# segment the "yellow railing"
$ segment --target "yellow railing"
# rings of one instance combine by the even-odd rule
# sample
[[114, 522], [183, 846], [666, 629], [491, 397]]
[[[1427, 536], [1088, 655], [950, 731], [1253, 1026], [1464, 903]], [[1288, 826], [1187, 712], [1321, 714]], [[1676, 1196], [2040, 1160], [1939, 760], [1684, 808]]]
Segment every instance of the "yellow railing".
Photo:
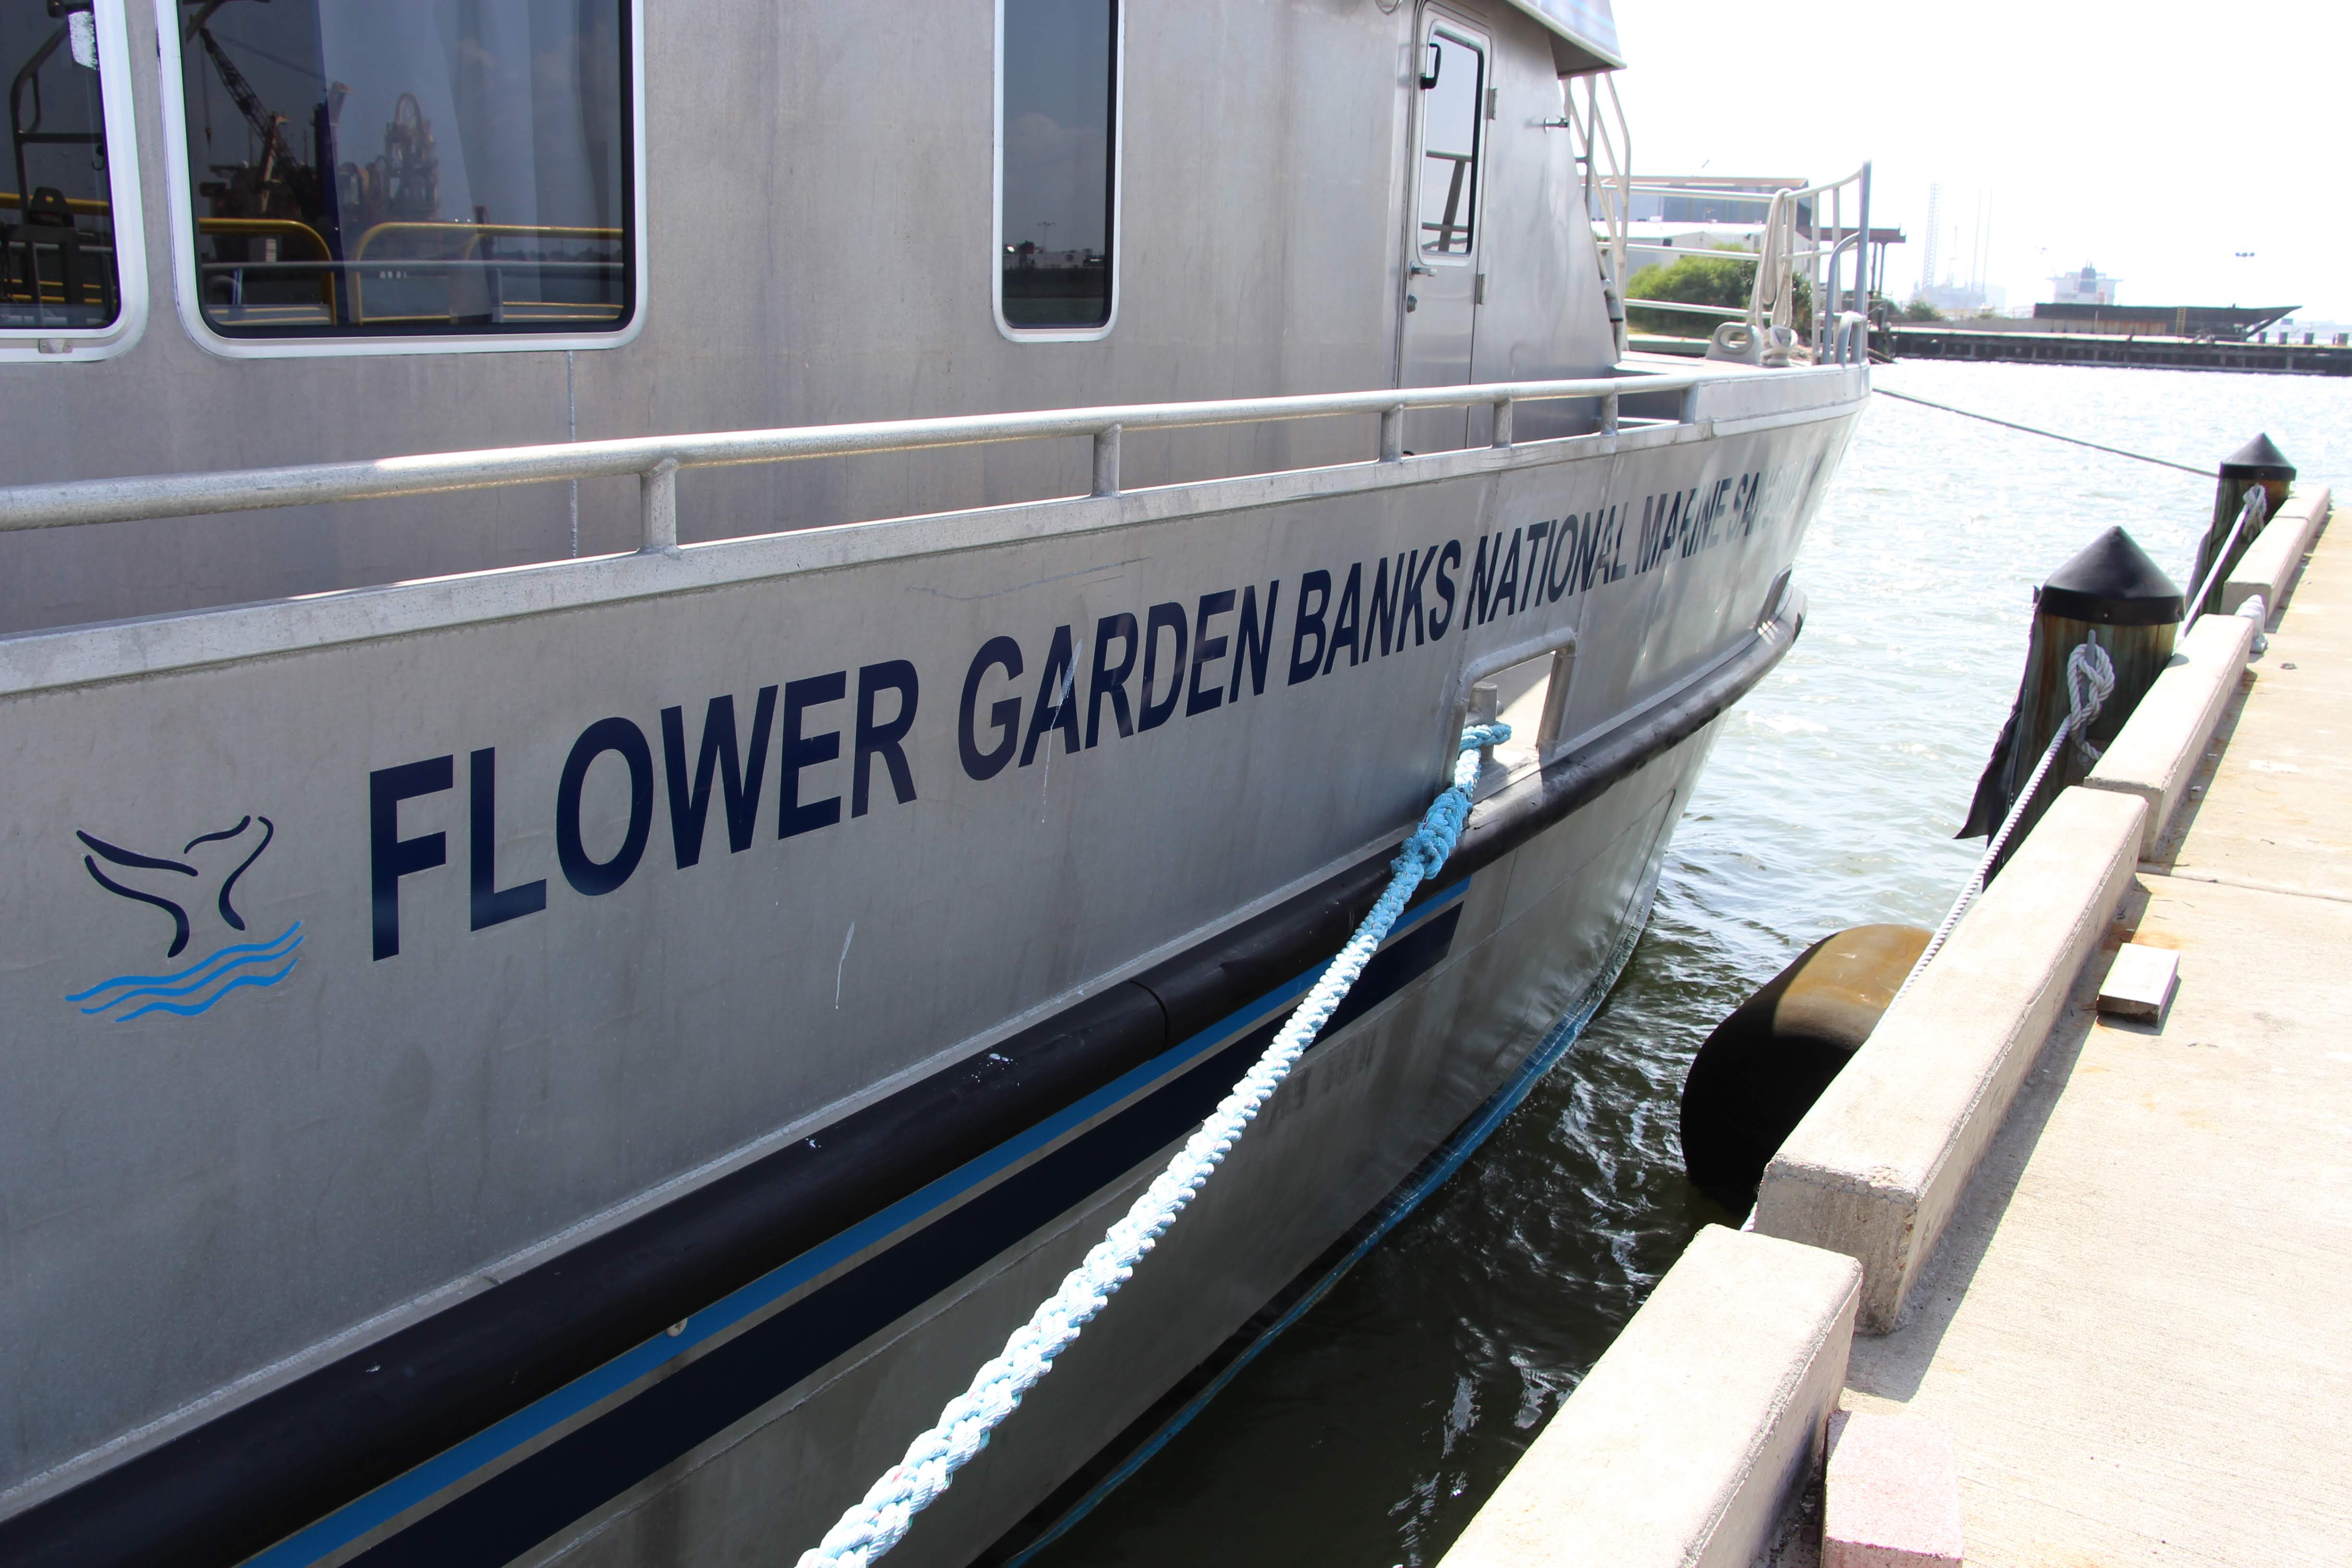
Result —
[[[89, 216], [110, 216], [110, 203], [93, 199], [68, 197], [65, 202], [69, 211]], [[17, 193], [0, 191], [0, 205], [23, 209], [26, 205], [25, 198]]]
[[[331, 251], [323, 237], [314, 228], [299, 221], [287, 219], [222, 217], [199, 217], [196, 221], [199, 234], [289, 237], [303, 240], [315, 253], [315, 259], [324, 262], [332, 261]], [[337, 293], [334, 270], [331, 268], [321, 270], [320, 281], [320, 302], [330, 321], [335, 320]]]
[[[369, 251], [380, 237], [444, 236], [453, 239], [463, 235], [467, 243], [455, 256], [416, 257], [420, 260], [473, 260], [484, 238], [508, 237], [620, 240], [625, 232], [619, 228], [489, 224], [437, 220], [394, 220], [373, 225], [362, 233], [351, 257], [354, 263], [368, 258]], [[355, 320], [366, 321], [362, 275], [354, 273], [352, 279]], [[383, 321], [431, 319], [386, 317]]]
[[470, 259], [484, 237], [579, 238], [620, 240], [625, 231], [616, 227], [576, 227], [548, 226], [505, 225], [434, 220], [396, 220], [376, 224], [363, 232], [352, 255], [354, 261], [365, 259], [377, 237], [387, 235], [438, 235], [468, 237], [465, 248], [455, 257], [433, 258], [436, 259]]
[[[352, 323], [419, 321], [440, 319], [433, 316], [388, 315], [370, 317], [364, 303], [364, 274], [356, 265], [372, 259], [378, 268], [410, 259], [423, 263], [476, 260], [484, 240], [500, 237], [620, 241], [626, 231], [614, 227], [481, 224], [448, 221], [397, 220], [376, 224], [363, 231], [347, 261], [337, 265], [323, 235], [309, 225], [288, 219], [205, 217], [196, 220], [200, 235], [275, 236], [299, 240], [308, 254], [285, 259], [327, 262], [320, 274], [320, 302], [331, 321], [337, 320], [337, 275], [349, 269]], [[438, 254], [370, 258], [378, 243], [433, 237], [464, 242], [452, 252], [446, 245]], [[617, 313], [618, 309], [582, 304], [567, 306], [586, 320]], [[556, 301], [513, 301], [525, 310], [553, 308]]]

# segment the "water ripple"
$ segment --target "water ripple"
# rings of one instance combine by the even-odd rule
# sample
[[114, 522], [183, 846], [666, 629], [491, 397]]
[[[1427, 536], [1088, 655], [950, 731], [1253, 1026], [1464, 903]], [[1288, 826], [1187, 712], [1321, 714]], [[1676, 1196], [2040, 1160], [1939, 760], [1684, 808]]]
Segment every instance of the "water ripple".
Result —
[[[1037, 1568], [1191, 1568], [1206, 1542], [1236, 1568], [1328, 1564], [1364, 1568], [1434, 1563], [1701, 1224], [1729, 1218], [1690, 1188], [1681, 1173], [1675, 1105], [1687, 1059], [1713, 1024], [1811, 940], [1847, 925], [1885, 920], [1933, 925], [1979, 851], [1950, 841], [2015, 689], [2033, 585], [2107, 525], [2122, 523], [2178, 581], [2212, 508], [2211, 485], [2190, 476], [2072, 448], [1885, 400], [1866, 418], [1797, 567], [1811, 616], [1792, 654], [1727, 723], [1673, 844], [1651, 926], [1612, 997], [1577, 1046], [1472, 1161], [1128, 1484], [1032, 1563]], [[2311, 481], [2340, 483], [2352, 466], [2352, 385], [2307, 378], [1914, 362], [1878, 372], [1883, 385], [2191, 464], [2211, 463], [2266, 429]]]

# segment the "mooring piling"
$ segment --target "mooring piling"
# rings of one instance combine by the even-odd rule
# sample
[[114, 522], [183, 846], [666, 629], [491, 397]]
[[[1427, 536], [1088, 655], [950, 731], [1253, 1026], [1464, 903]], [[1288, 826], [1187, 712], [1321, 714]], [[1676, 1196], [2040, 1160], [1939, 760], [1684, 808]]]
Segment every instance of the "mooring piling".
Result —
[[[2170, 659], [2183, 610], [2183, 594], [2121, 527], [2112, 527], [2054, 572], [2037, 593], [2026, 665], [2015, 703], [1979, 784], [1960, 839], [1990, 835], [2005, 820], [2033, 769], [2072, 710], [2065, 675], [2069, 655], [2079, 646], [2093, 642], [2107, 652], [2116, 684], [2084, 737], [2094, 753], [2111, 742]], [[2093, 761], [2079, 748], [2070, 746], [2029, 806], [2015, 836], [2021, 839], [2062, 789], [2083, 781]]]
[[[2210, 576], [2224, 575], [2261, 531], [2262, 523], [2252, 521], [2230, 548], [2221, 574], [2212, 573], [2215, 559], [2229, 540], [2248, 491], [2259, 484], [2268, 492], [2264, 518], [2279, 513], [2297, 470], [2264, 433], [2256, 436], [2221, 464], [2213, 517], [2199, 550], [2191, 584], [2203, 584]], [[2189, 617], [2218, 608], [2213, 590], [2207, 590], [2204, 602], [2188, 606]]]

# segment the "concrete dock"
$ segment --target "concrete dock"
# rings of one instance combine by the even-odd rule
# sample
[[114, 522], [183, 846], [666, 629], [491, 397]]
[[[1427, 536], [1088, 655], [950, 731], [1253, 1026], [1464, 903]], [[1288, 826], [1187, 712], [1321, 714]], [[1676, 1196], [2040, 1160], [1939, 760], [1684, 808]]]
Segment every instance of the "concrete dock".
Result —
[[[1916, 1424], [1870, 1428], [1881, 1451], [1940, 1452], [1944, 1518], [1955, 1490], [1967, 1563], [1981, 1568], [2118, 1568], [2126, 1564], [2338, 1564], [2352, 1560], [2352, 537], [2322, 537], [2329, 500], [2298, 491], [2231, 578], [2222, 603], [2262, 602], [2200, 622], [2085, 786], [2065, 791], [1932, 963], [1783, 1145], [1766, 1174], [1750, 1236], [1713, 1230], [1666, 1277], [1655, 1321], [1646, 1306], [1554, 1421], [1449, 1556], [1444, 1568], [1538, 1564], [1950, 1564], [1950, 1548], [1822, 1539], [1845, 1473], [1866, 1472], [1861, 1448], [1843, 1447], [1820, 1498], [1833, 1409]], [[2101, 1016], [2094, 1003], [2124, 942], [2177, 957], [2178, 989], [2154, 1023]], [[1626, 1455], [1674, 1455], [1646, 1512], [1625, 1505]], [[1864, 1481], [1921, 1494], [1921, 1476], [1885, 1472]], [[1768, 1309], [1748, 1281], [1761, 1275], [1780, 1293]], [[1785, 1457], [1810, 1440], [1814, 1464], [1792, 1469]]]
[[[2132, 1563], [2332, 1564], [2352, 1560], [2352, 535], [2323, 540], [2170, 829], [2162, 836], [1975, 1176], [1896, 1332], [1853, 1342], [1844, 1406], [1924, 1416], [1950, 1433], [1957, 1449], [1969, 1563], [1992, 1568]], [[2111, 952], [2126, 939], [2178, 952], [2179, 987], [2168, 1015], [2156, 1026], [2105, 1021], [2088, 1005]]]

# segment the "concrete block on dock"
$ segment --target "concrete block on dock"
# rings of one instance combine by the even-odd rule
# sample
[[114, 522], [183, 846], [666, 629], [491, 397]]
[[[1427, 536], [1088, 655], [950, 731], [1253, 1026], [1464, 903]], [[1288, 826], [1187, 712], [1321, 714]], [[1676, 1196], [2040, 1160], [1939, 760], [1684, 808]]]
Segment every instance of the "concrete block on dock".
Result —
[[2179, 955], [2176, 952], [2137, 942], [2126, 942], [2120, 947], [2099, 990], [2095, 1005], [2101, 1015], [2161, 1024], [2177, 985]]
[[1748, 1568], [1770, 1543], [1785, 1506], [1814, 1472], [1845, 1376], [1861, 1272], [1850, 1258], [1712, 1226], [1698, 1235], [1441, 1562], [1440, 1568]]
[[1930, 1422], [1902, 1415], [1842, 1414], [1833, 1418], [1824, 1489], [1822, 1568], [1962, 1568], [1964, 1554], [1956, 1454], [1948, 1434]]
[[2281, 611], [2284, 594], [2328, 516], [2332, 498], [2327, 487], [2320, 486], [2292, 495], [2243, 552], [2220, 588], [2216, 607], [2223, 614], [2232, 615], [2249, 599], [2259, 595], [2273, 618]]
[[2233, 615], [2210, 615], [2201, 618], [2178, 645], [2174, 662], [2161, 672], [2084, 781], [2087, 787], [2135, 795], [2148, 806], [2139, 855], [2148, 858], [2182, 799], [2232, 694], [2237, 690], [2258, 628], [2251, 619]]
[[1788, 1139], [1767, 1169], [1755, 1212], [1756, 1231], [1847, 1254], [1864, 1266], [1858, 1327], [1884, 1334], [1899, 1325], [1906, 1302], [2092, 952], [2129, 887], [2138, 860], [2148, 805], [2133, 795], [2073, 787], [2062, 793], [1908, 993], [1899, 999]]

